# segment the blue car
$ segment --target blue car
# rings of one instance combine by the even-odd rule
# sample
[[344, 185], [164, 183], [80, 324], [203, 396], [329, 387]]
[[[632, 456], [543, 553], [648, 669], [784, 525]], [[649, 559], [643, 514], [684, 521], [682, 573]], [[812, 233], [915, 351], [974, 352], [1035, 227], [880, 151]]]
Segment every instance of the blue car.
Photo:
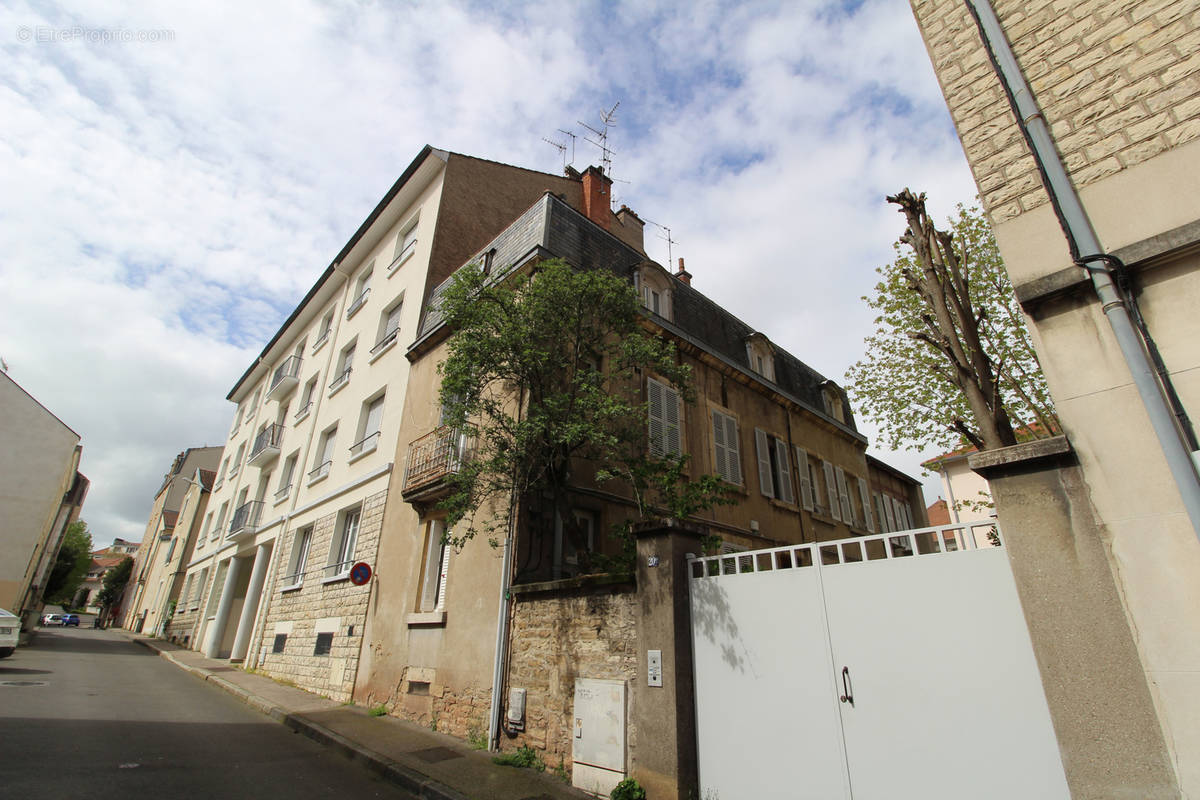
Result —
[[78, 615], [74, 614], [65, 614], [62, 618], [61, 626], [73, 626], [78, 627], [80, 624], [80, 619]]

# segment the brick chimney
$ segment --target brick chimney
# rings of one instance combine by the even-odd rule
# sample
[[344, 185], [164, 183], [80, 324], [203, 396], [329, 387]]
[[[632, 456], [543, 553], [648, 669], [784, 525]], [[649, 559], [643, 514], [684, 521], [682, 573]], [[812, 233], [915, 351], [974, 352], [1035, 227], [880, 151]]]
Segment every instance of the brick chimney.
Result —
[[691, 284], [692, 275], [684, 268], [684, 258], [680, 257], [678, 260], [678, 269], [675, 276], [677, 278], [685, 284], [690, 286]]
[[611, 190], [612, 180], [604, 175], [603, 168], [594, 166], [589, 166], [582, 175], [584, 214], [593, 222], [606, 231], [610, 231], [612, 214], [611, 207]]

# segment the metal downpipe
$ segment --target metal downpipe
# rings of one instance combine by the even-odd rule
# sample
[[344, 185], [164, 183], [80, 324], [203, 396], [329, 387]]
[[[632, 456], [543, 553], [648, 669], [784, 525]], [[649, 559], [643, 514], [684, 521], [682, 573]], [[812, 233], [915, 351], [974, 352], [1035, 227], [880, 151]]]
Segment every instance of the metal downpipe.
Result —
[[994, 68], [1009, 98], [1019, 125], [1029, 144], [1055, 210], [1077, 263], [1087, 270], [1154, 430], [1196, 535], [1200, 539], [1200, 477], [1185, 445], [1142, 342], [1135, 329], [1125, 300], [1118, 291], [1104, 258], [1105, 253], [1060, 159], [1047, 126], [989, 0], [965, 0], [975, 19]]

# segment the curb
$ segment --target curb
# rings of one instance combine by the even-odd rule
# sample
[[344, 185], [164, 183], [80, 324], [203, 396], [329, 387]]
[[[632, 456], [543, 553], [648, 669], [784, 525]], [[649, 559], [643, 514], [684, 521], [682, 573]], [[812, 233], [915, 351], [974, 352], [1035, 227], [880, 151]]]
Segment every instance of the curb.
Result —
[[418, 772], [341, 735], [322, 725], [267, 701], [206, 669], [186, 664], [174, 657], [173, 653], [159, 648], [149, 639], [129, 637], [129, 640], [150, 650], [177, 667], [206, 682], [211, 683], [263, 714], [293, 730], [359, 764], [411, 795], [414, 800], [471, 800], [467, 796]]

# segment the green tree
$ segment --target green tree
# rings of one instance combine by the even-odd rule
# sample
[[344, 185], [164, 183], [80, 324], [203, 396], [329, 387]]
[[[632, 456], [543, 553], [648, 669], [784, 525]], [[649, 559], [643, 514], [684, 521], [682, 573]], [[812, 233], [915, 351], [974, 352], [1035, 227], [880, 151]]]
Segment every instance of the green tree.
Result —
[[642, 373], [649, 370], [672, 384], [684, 398], [689, 398], [690, 368], [677, 360], [674, 345], [648, 331], [632, 284], [606, 270], [578, 270], [557, 259], [540, 262], [533, 273], [496, 282], [473, 265], [462, 270], [443, 295], [439, 309], [454, 333], [440, 371], [444, 421], [455, 430], [474, 429], [474, 454], [451, 479], [452, 489], [446, 501], [448, 538], [457, 546], [483, 532], [494, 544], [511, 529], [518, 502], [534, 495], [548, 500], [581, 559], [581, 570], [590, 568], [583, 529], [571, 509], [570, 486], [581, 477], [575, 470], [594, 470], [595, 480], [621, 482], [636, 496], [638, 514], [681, 516], [724, 501], [726, 486], [710, 476], [690, 480], [683, 458], [647, 454], [647, 408], [641, 397]]
[[881, 278], [873, 297], [863, 298], [876, 313], [876, 333], [866, 339], [867, 354], [847, 371], [848, 390], [866, 418], [878, 425], [881, 440], [893, 449], [956, 448], [968, 443], [981, 450], [1007, 446], [1024, 439], [1055, 435], [1062, 431], [1037, 356], [990, 229], [979, 210], [960, 207], [947, 232], [936, 229], [925, 210], [925, 194], [915, 195], [907, 189], [887, 200], [900, 206], [909, 226], [896, 245], [897, 259], [877, 271]]
[[126, 556], [121, 562], [106, 573], [103, 580], [103, 584], [97, 599], [98, 604], [106, 611], [120, 599], [130, 578], [134, 562], [132, 557]]
[[51, 603], [70, 604], [91, 563], [92, 538], [85, 521], [79, 520], [67, 526], [63, 539], [43, 592], [43, 600]]

